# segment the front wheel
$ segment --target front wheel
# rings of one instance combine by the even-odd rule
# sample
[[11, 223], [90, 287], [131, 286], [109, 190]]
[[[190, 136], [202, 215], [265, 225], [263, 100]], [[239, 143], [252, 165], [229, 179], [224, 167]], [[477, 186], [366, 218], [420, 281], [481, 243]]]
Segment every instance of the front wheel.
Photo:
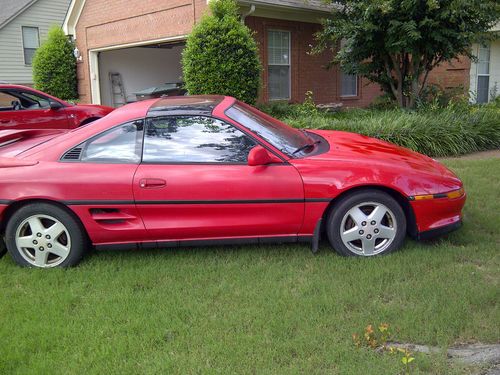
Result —
[[345, 196], [334, 207], [328, 218], [327, 225], [327, 233], [331, 246], [340, 254], [346, 256], [371, 256], [389, 253], [399, 248], [403, 243], [406, 233], [406, 217], [401, 207], [389, 194], [376, 190], [365, 190]]
[[63, 267], [68, 267], [78, 264], [85, 250], [86, 238], [78, 223], [70, 214], [60, 207], [44, 203], [35, 203], [22, 207], [14, 213], [7, 224], [6, 233], [6, 240], [7, 248], [15, 261], [22, 266], [42, 268]]

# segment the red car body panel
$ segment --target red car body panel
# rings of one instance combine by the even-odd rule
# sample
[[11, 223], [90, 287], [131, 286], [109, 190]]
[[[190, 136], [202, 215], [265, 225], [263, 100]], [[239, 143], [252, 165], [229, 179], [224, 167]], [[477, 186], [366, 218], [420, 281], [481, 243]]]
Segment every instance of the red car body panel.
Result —
[[61, 108], [55, 110], [50, 108], [36, 109], [10, 110], [0, 110], [0, 130], [9, 129], [72, 129], [76, 128], [90, 120], [94, 120], [105, 116], [114, 110], [114, 108], [98, 105], [88, 105], [72, 104], [40, 91], [32, 88], [18, 85], [4, 84], [0, 84], [0, 92], [3, 90], [9, 91], [10, 90], [30, 93], [38, 95], [60, 104]]
[[[145, 246], [166, 245], [188, 240], [232, 239], [301, 238], [312, 238], [316, 227], [336, 198], [349, 191], [362, 187], [376, 187], [388, 190], [406, 202], [416, 223], [414, 229], [417, 234], [460, 222], [465, 195], [455, 199], [441, 198], [429, 200], [412, 200], [416, 195], [444, 193], [462, 188], [462, 183], [454, 174], [437, 162], [427, 157], [394, 145], [352, 133], [329, 131], [312, 131], [329, 142], [329, 151], [301, 158], [292, 158], [254, 134], [256, 140], [284, 161], [265, 166], [192, 164], [114, 164], [59, 161], [64, 153], [91, 137], [121, 123], [146, 117], [150, 108], [166, 99], [154, 99], [131, 104], [114, 111], [92, 125], [67, 132], [40, 133], [9, 145], [1, 146], [4, 139], [14, 133], [0, 133], [0, 190], [0, 223], [5, 224], [5, 209], [23, 201], [37, 199], [54, 201], [67, 206], [77, 215], [95, 245], [141, 243]], [[221, 98], [211, 114], [250, 134], [248, 130], [225, 115], [225, 111], [236, 102], [234, 98]]]

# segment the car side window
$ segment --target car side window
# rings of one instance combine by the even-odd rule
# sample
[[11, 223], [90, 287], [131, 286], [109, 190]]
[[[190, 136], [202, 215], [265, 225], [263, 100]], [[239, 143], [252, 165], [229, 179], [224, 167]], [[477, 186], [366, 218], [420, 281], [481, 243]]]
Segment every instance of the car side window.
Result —
[[0, 111], [8, 111], [15, 110], [14, 106], [19, 104], [17, 104], [18, 99], [10, 94], [6, 92], [0, 91]]
[[130, 164], [139, 163], [141, 158], [143, 131], [143, 120], [136, 120], [110, 129], [92, 138], [69, 151], [63, 156], [62, 160], [69, 161], [77, 161], [103, 163], [113, 163]]
[[249, 152], [256, 144], [251, 138], [233, 126], [218, 119], [202, 116], [164, 116], [166, 117], [151, 118], [147, 119], [144, 141], [143, 162], [148, 163], [246, 163]]
[[50, 108], [50, 102], [49, 98], [38, 95], [34, 93], [28, 92], [21, 92], [20, 94], [25, 98], [29, 99], [32, 103], [31, 105], [24, 109], [46, 109]]

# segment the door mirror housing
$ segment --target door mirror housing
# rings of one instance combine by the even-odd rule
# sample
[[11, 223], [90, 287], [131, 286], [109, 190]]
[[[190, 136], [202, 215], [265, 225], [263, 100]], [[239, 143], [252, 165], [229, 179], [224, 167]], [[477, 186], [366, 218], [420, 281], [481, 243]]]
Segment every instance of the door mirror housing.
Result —
[[60, 103], [56, 101], [52, 101], [52, 99], [49, 104], [51, 110], [58, 110], [64, 106]]
[[267, 150], [263, 146], [257, 145], [250, 150], [248, 157], [248, 166], [262, 166], [274, 163], [281, 163], [282, 160]]

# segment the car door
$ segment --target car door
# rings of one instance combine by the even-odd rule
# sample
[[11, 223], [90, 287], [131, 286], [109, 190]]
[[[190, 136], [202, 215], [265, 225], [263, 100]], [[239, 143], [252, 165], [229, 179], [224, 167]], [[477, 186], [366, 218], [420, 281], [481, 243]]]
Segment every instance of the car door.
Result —
[[69, 125], [65, 106], [53, 110], [50, 106], [50, 99], [28, 90], [23, 91], [15, 90], [4, 90], [0, 92], [0, 129], [67, 129]]
[[150, 237], [160, 241], [195, 239], [267, 237], [295, 236], [302, 224], [304, 212], [304, 195], [301, 177], [295, 168], [287, 163], [281, 163], [265, 166], [248, 166], [247, 161], [248, 152], [257, 144], [254, 140], [233, 126], [215, 118], [200, 116], [166, 116], [147, 119], [143, 149], [143, 159], [134, 177], [133, 189], [136, 203]]

